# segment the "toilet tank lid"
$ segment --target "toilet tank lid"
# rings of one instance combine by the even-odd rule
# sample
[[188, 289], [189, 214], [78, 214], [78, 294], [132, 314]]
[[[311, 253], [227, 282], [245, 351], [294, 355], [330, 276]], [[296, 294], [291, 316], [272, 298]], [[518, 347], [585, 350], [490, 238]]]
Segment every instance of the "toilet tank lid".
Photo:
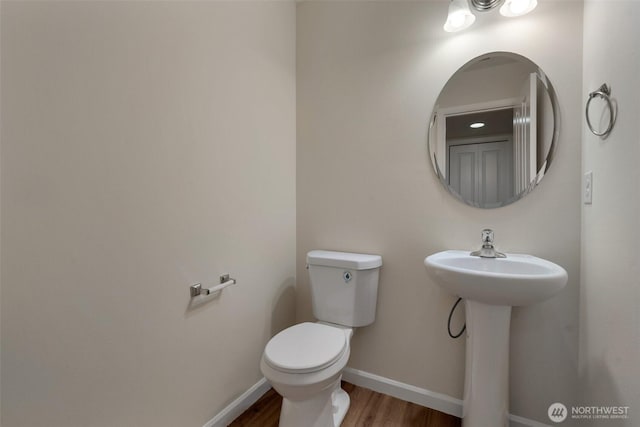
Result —
[[311, 265], [353, 269], [358, 270], [363, 270], [377, 268], [382, 265], [382, 257], [379, 255], [341, 252], [322, 250], [314, 250], [307, 253], [307, 264]]

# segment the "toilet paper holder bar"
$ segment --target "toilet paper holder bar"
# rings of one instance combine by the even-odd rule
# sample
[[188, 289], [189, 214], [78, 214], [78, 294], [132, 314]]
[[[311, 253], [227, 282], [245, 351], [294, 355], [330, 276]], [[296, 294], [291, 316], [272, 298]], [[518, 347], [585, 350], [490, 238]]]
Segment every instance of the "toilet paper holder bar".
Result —
[[204, 295], [209, 295], [218, 292], [231, 285], [236, 284], [236, 279], [230, 278], [229, 273], [224, 275], [220, 276], [220, 284], [210, 288], [203, 288], [201, 283], [197, 283], [190, 286], [190, 295], [192, 298], [197, 296]]

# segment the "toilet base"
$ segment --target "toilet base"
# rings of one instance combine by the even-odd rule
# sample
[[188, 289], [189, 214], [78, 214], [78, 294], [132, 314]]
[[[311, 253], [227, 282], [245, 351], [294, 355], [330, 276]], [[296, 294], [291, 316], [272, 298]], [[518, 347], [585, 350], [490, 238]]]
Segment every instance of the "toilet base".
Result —
[[350, 398], [348, 394], [339, 386], [333, 393], [332, 397], [333, 405], [333, 418], [335, 427], [339, 427], [342, 423], [350, 406]]
[[294, 401], [284, 398], [280, 415], [279, 427], [339, 427], [342, 423], [350, 405], [350, 399], [348, 395], [340, 386], [340, 378], [336, 382], [310, 399], [299, 401]]

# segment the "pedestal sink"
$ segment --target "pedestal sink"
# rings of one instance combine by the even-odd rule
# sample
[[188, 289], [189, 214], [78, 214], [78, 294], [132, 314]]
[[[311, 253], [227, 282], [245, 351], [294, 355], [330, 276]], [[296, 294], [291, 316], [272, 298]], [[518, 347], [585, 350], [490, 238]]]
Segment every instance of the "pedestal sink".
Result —
[[429, 273], [439, 285], [452, 294], [464, 298], [467, 330], [466, 361], [463, 412], [463, 427], [508, 427], [508, 383], [509, 335], [511, 307], [529, 305], [542, 301], [558, 293], [565, 285], [568, 279], [567, 272], [561, 267], [549, 261], [529, 255], [517, 254], [506, 254], [507, 258], [482, 258], [470, 255], [470, 251], [450, 250], [428, 256], [424, 261]]

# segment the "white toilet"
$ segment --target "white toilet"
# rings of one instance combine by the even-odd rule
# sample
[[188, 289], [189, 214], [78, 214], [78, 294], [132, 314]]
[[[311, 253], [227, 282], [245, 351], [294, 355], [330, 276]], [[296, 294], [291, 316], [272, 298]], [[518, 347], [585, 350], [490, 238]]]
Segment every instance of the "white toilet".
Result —
[[350, 341], [354, 328], [371, 324], [375, 319], [379, 273], [382, 262], [382, 256], [317, 250], [307, 253], [307, 261], [311, 285], [313, 312], [319, 322], [297, 324], [278, 333], [267, 344], [260, 364], [262, 373], [278, 393], [283, 396], [279, 427], [339, 427], [349, 407], [349, 396], [340, 386], [342, 372], [350, 356]]

